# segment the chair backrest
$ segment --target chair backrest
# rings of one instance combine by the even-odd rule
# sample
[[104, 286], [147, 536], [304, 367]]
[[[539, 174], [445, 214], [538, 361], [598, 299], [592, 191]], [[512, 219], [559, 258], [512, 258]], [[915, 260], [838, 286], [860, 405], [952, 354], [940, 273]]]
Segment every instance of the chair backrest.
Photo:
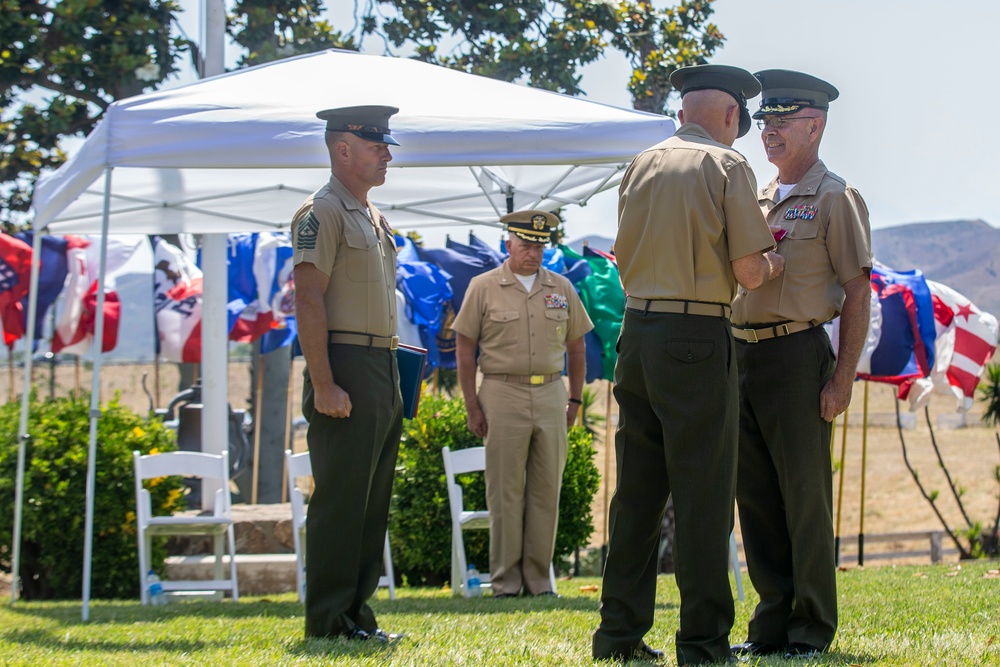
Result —
[[288, 480], [290, 489], [294, 486], [295, 480], [299, 477], [308, 476], [312, 476], [311, 460], [308, 452], [303, 452], [296, 454], [292, 454], [291, 450], [286, 450], [286, 457]]
[[142, 520], [148, 520], [153, 513], [149, 504], [149, 495], [143, 486], [143, 480], [147, 479], [170, 476], [197, 477], [219, 480], [220, 483], [215, 495], [215, 515], [228, 516], [231, 511], [231, 503], [229, 487], [229, 464], [228, 451], [224, 451], [220, 454], [185, 451], [177, 451], [146, 455], [142, 455], [137, 451], [133, 451], [137, 512]]
[[135, 472], [137, 480], [168, 476], [177, 476], [211, 478], [218, 479], [228, 485], [229, 477], [228, 452], [224, 451], [218, 455], [199, 452], [183, 451], [176, 451], [157, 454], [144, 455], [134, 452]]
[[445, 469], [450, 484], [454, 481], [454, 477], [460, 474], [485, 470], [485, 447], [480, 446], [457, 450], [451, 450], [447, 447], [442, 447]]

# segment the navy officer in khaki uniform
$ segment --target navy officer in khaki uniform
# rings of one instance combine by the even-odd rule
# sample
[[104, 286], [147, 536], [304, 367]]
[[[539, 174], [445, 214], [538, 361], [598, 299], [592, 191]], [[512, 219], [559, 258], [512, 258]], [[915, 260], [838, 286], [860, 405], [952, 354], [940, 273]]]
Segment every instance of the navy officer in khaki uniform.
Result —
[[293, 218], [295, 302], [299, 339], [307, 365], [304, 375], [302, 406], [308, 425], [307, 438], [315, 484], [307, 519], [305, 633], [307, 637], [343, 636], [350, 639], [386, 642], [397, 637], [381, 630], [367, 601], [374, 594], [380, 574], [392, 483], [402, 425], [402, 407], [396, 360], [395, 242], [386, 220], [367, 197], [370, 189], [384, 183], [391, 155], [388, 146], [399, 144], [391, 137], [387, 119], [399, 109], [383, 106], [361, 106], [320, 111], [317, 116], [326, 122], [325, 140], [331, 159], [332, 176], [327, 184], [307, 198]]
[[[569, 280], [542, 267], [543, 249], [559, 220], [553, 213], [529, 209], [502, 217], [510, 233], [505, 245], [510, 255], [500, 267], [473, 278], [452, 327], [456, 333], [458, 377], [467, 408], [469, 429], [486, 441], [485, 481], [490, 523], [490, 571], [493, 596], [554, 595], [549, 577], [557, 530], [559, 497], [567, 453], [567, 428], [577, 417], [585, 374], [585, 345], [583, 336], [594, 327]], [[476, 392], [477, 345], [483, 380]], [[569, 394], [562, 380], [564, 365], [568, 373]]]
[[[830, 102], [838, 98], [837, 88], [813, 76], [788, 70], [768, 70], [756, 73], [763, 87], [761, 107], [755, 114], [768, 160], [777, 167], [778, 175], [758, 196], [786, 263], [784, 275], [754, 292], [740, 291], [733, 304], [733, 333], [737, 340], [740, 392], [740, 434], [737, 497], [749, 576], [761, 599], [749, 623], [748, 641], [732, 648], [741, 655], [780, 653], [789, 658], [810, 658], [830, 646], [837, 627], [836, 561], [832, 520], [832, 470], [830, 452], [832, 420], [847, 408], [869, 321], [871, 252], [868, 209], [857, 190], [828, 170], [818, 156]], [[822, 325], [839, 315], [841, 320], [837, 360]]]
[[731, 657], [729, 634], [735, 615], [728, 571], [728, 543], [734, 520], [737, 442], [737, 397], [735, 348], [730, 330], [730, 304], [739, 284], [752, 289], [781, 273], [783, 259], [771, 251], [775, 243], [756, 202], [756, 181], [744, 157], [731, 148], [735, 139], [749, 131], [751, 120], [745, 101], [759, 92], [759, 84], [749, 72], [735, 67], [706, 65], [679, 69], [671, 75], [671, 84], [682, 93], [681, 125], [674, 136], [638, 155], [626, 171], [619, 190], [619, 227], [615, 248], [627, 300], [615, 377], [619, 416], [616, 444], [618, 482], [609, 513], [610, 535], [601, 602], [601, 623], [593, 638], [593, 657], [600, 659], [660, 659], [664, 652], [648, 647], [643, 638], [653, 625], [660, 527], [669, 494], [673, 494], [676, 517], [675, 565], [680, 597], [680, 626], [676, 634], [676, 657], [680, 665], [725, 661]]

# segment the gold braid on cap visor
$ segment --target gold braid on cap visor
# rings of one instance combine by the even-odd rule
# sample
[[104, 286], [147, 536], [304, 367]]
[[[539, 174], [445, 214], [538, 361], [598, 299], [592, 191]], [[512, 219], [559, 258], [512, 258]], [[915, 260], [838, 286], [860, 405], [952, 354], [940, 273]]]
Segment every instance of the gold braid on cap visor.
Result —
[[791, 105], [774, 104], [772, 105], [762, 105], [756, 114], [781, 114], [792, 113], [801, 109], [802, 105], [797, 104]]

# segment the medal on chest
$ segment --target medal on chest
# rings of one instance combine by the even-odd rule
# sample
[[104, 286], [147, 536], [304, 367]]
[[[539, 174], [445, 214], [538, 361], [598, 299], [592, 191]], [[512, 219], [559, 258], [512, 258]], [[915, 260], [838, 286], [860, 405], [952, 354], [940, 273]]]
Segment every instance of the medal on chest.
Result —
[[797, 219], [810, 220], [814, 219], [818, 211], [818, 207], [807, 205], [791, 206], [785, 211], [784, 218], [786, 220], [793, 220]]
[[568, 309], [568, 301], [566, 296], [561, 294], [550, 294], [545, 296], [545, 307], [548, 309]]

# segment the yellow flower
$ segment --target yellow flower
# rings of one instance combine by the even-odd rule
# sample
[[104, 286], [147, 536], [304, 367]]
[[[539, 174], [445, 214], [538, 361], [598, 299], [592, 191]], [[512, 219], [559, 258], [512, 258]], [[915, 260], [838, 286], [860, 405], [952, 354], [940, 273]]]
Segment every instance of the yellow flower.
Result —
[[141, 438], [145, 433], [139, 426], [136, 426], [133, 430], [133, 435], [137, 438]]

